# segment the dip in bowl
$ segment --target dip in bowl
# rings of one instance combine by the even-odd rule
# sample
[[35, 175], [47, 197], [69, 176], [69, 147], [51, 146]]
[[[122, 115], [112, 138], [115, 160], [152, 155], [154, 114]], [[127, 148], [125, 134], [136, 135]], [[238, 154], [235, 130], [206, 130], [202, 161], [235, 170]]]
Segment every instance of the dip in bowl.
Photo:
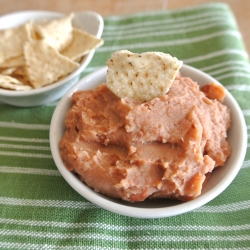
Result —
[[[231, 146], [231, 154], [223, 167], [219, 168], [214, 171], [204, 187], [200, 196], [192, 200], [184, 202], [169, 199], [147, 200], [140, 202], [132, 203], [117, 199], [113, 199], [96, 192], [80, 181], [78, 177], [73, 173], [68, 171], [61, 158], [59, 144], [65, 131], [65, 123], [66, 114], [71, 107], [71, 97], [73, 93], [79, 90], [86, 90], [94, 88], [102, 83], [106, 82], [106, 74], [107, 68], [105, 67], [85, 77], [69, 90], [59, 103], [54, 113], [51, 121], [50, 138], [50, 142], [52, 154], [57, 167], [67, 182], [81, 195], [90, 201], [103, 208], [116, 213], [128, 216], [140, 218], [158, 218], [172, 216], [184, 213], [190, 211], [203, 205], [210, 201], [223, 192], [236, 176], [244, 159], [246, 147], [246, 131], [244, 119], [240, 109], [237, 103], [230, 93], [226, 91], [226, 96], [223, 103], [231, 110], [231, 126], [228, 132], [228, 141]], [[189, 77], [194, 81], [198, 83], [201, 87], [212, 82], [219, 84], [216, 80], [204, 73], [187, 65], [183, 65], [180, 71], [181, 75]]]

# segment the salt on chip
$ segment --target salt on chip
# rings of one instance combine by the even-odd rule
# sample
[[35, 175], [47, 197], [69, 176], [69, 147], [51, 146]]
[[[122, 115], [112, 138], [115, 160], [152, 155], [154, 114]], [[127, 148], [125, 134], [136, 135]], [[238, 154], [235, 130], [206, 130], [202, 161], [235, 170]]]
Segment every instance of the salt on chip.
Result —
[[21, 26], [9, 29], [4, 30], [0, 30], [0, 63], [1, 67], [3, 67], [1, 64], [7, 60], [8, 59], [15, 57], [21, 56], [23, 53], [23, 46], [26, 41], [30, 41], [31, 39], [31, 27], [30, 23], [27, 23]]
[[121, 50], [113, 53], [107, 63], [108, 67], [106, 83], [107, 87], [116, 95], [120, 98], [128, 97], [140, 101], [147, 101], [166, 94], [173, 82], [179, 70], [182, 65], [182, 61], [180, 61], [176, 58], [171, 56], [171, 55], [160, 52], [147, 52], [140, 54], [132, 53], [127, 50]]
[[88, 33], [80, 29], [73, 28], [73, 37], [72, 41], [68, 47], [61, 52], [64, 56], [66, 56], [72, 60], [76, 60], [89, 53], [92, 49], [96, 49], [97, 48], [103, 44], [103, 40], [99, 39], [95, 36]]
[[43, 40], [27, 42], [24, 47], [24, 54], [26, 62], [26, 66], [27, 74], [31, 84], [35, 88], [39, 88], [46, 85], [50, 84], [56, 81], [61, 77], [65, 76], [74, 70], [80, 65], [77, 63], [72, 61], [66, 57], [62, 55], [54, 48], [49, 45]]
[[49, 45], [56, 49], [60, 51], [64, 49], [71, 43], [72, 39], [72, 32], [73, 28], [72, 24], [72, 20], [74, 16], [74, 13], [71, 13], [71, 14], [65, 17], [54, 20], [48, 21], [47, 22], [35, 23], [33, 24], [34, 30], [38, 35], [41, 39], [45, 40]]
[[0, 88], [8, 89], [13, 90], [28, 90], [32, 89], [32, 87], [27, 85], [25, 85], [20, 81], [17, 79], [10, 76], [2, 75], [0, 75]]

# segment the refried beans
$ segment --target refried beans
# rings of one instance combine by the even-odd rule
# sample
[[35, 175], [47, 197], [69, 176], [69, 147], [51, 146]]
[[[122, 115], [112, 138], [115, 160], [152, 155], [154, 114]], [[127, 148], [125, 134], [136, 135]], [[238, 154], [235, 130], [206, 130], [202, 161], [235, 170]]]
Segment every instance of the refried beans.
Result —
[[193, 199], [200, 195], [203, 186], [214, 168], [223, 166], [230, 153], [230, 147], [227, 141], [227, 131], [230, 126], [230, 110], [221, 103], [225, 94], [223, 87], [213, 84], [207, 85], [200, 90], [198, 84], [187, 77], [178, 76], [167, 94], [143, 103], [135, 101], [129, 98], [119, 98], [114, 94], [103, 84], [93, 90], [79, 91], [72, 95], [72, 106], [65, 119], [66, 131], [60, 143], [60, 150], [62, 159], [68, 170], [77, 173], [82, 181], [96, 191], [113, 198], [119, 198], [131, 202], [138, 202], [150, 198], [173, 198], [185, 201]]

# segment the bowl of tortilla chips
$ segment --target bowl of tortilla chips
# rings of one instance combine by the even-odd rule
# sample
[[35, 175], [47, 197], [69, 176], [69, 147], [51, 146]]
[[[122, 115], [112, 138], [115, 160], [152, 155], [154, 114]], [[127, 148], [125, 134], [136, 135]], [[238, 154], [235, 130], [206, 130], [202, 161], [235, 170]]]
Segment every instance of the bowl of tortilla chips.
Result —
[[47, 11], [22, 11], [5, 15], [0, 17], [0, 101], [14, 106], [25, 107], [29, 107], [47, 104], [57, 100], [63, 96], [67, 90], [79, 80], [81, 74], [91, 60], [97, 48], [103, 44], [101, 37], [104, 25], [102, 17], [97, 13], [89, 11], [65, 15], [60, 13]]

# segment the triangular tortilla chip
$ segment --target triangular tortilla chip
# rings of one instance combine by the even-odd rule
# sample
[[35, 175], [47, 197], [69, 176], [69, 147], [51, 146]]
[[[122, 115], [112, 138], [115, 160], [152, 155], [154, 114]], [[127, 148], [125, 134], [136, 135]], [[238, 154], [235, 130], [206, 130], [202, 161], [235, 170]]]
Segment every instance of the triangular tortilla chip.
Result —
[[38, 35], [41, 39], [45, 40], [49, 45], [56, 49], [60, 51], [67, 47], [71, 42], [72, 40], [72, 28], [73, 30], [72, 24], [72, 20], [74, 16], [74, 13], [71, 13], [71, 14], [66, 17], [65, 17], [50, 21], [38, 23], [33, 23], [34, 30]]
[[3, 75], [12, 75], [12, 73], [18, 68], [14, 67], [12, 68], [0, 68], [0, 74]]
[[0, 65], [2, 68], [6, 68], [17, 67], [25, 65], [25, 62], [23, 54], [22, 55], [8, 59], [2, 63]]
[[103, 40], [96, 37], [90, 34], [79, 29], [74, 28], [73, 31], [73, 39], [70, 45], [60, 53], [66, 56], [72, 60], [74, 60], [74, 61], [83, 56], [87, 54], [93, 49], [97, 48], [103, 44]]
[[52, 83], [56, 81], [61, 77], [67, 75], [77, 68], [79, 64], [72, 61], [66, 57], [62, 55], [54, 48], [49, 45], [43, 40], [27, 42], [24, 47], [24, 53], [27, 69], [26, 67], [28, 77], [31, 83], [34, 88], [38, 88]]
[[14, 75], [13, 73], [12, 77], [13, 77], [20, 81], [23, 85], [27, 85], [31, 87], [32, 88], [33, 88], [27, 76], [25, 75]]
[[29, 90], [33, 88], [29, 86], [28, 85], [24, 85], [21, 81], [17, 80], [17, 79], [10, 76], [2, 75], [0, 75], [0, 88], [8, 89], [13, 90]]
[[160, 52], [146, 52], [139, 54], [131, 52], [127, 50], [122, 50], [112, 53], [111, 58], [107, 60], [108, 69], [106, 79], [106, 85], [112, 92], [120, 98], [128, 97], [140, 101], [148, 101], [152, 99], [166, 94], [170, 88], [182, 65], [182, 61], [180, 61], [176, 58], [171, 56], [171, 55]]
[[24, 76], [26, 76], [26, 67], [24, 66], [21, 66], [17, 67], [13, 73], [13, 75]]
[[30, 41], [31, 39], [31, 27], [30, 23], [25, 23], [27, 24], [18, 27], [6, 30], [1, 30], [0, 33], [0, 65], [8, 59], [15, 57], [17, 57], [23, 54], [23, 46], [26, 41]]

